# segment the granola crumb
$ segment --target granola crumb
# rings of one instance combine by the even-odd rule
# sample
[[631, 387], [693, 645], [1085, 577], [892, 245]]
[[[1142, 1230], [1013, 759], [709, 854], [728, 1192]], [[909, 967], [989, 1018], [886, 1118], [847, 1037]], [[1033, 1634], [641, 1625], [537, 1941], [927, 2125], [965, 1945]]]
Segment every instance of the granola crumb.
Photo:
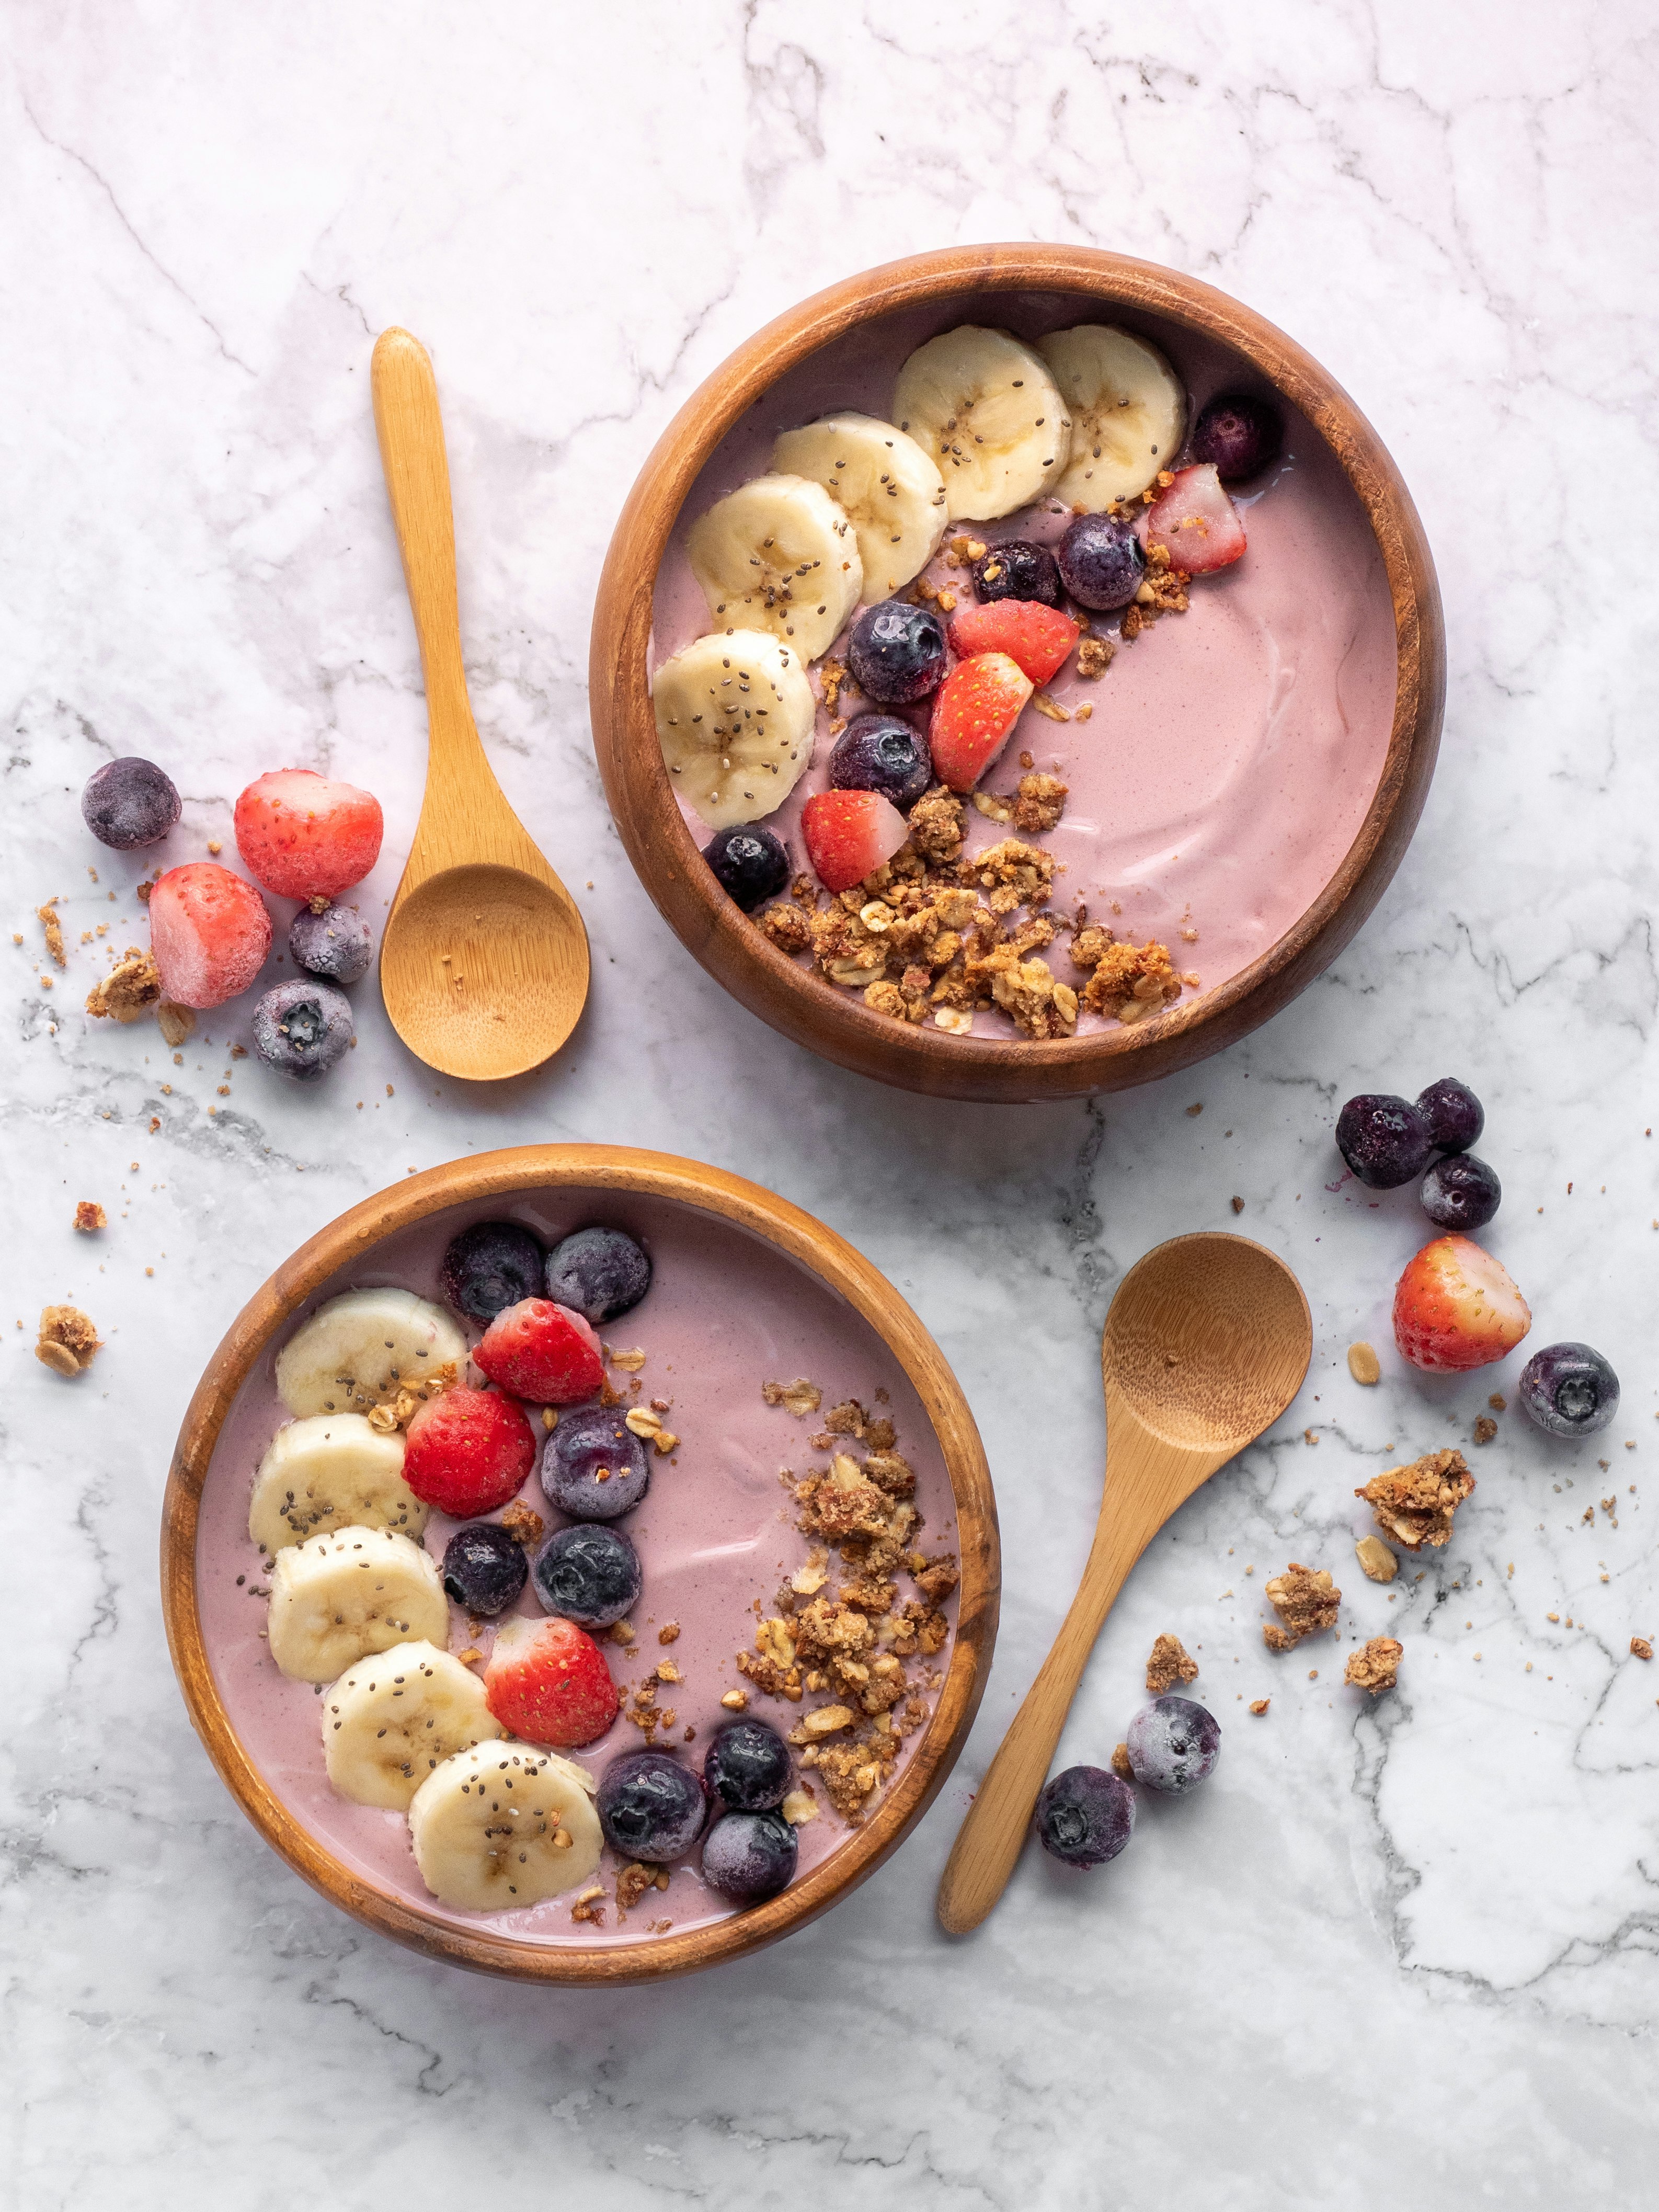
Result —
[[631, 1623], [624, 1620], [612, 1624], [608, 1630], [609, 1639], [623, 1647], [631, 1646], [636, 1640], [635, 1632]]
[[1039, 689], [1033, 695], [1029, 703], [1036, 711], [1048, 720], [1062, 723], [1068, 722], [1073, 719], [1071, 710], [1050, 696], [1046, 690]]
[[1403, 1655], [1403, 1645], [1395, 1638], [1381, 1637], [1369, 1639], [1361, 1650], [1351, 1654], [1346, 1662], [1344, 1679], [1346, 1683], [1366, 1690], [1374, 1697], [1395, 1686], [1399, 1664]]
[[574, 1921], [603, 1926], [605, 1920], [605, 1892], [597, 1883], [583, 1892], [571, 1905], [571, 1917]]
[[1382, 1538], [1374, 1534], [1368, 1534], [1357, 1540], [1355, 1547], [1356, 1555], [1364, 1572], [1369, 1579], [1379, 1583], [1391, 1582], [1397, 1576], [1399, 1565], [1397, 1557]]
[[60, 921], [55, 911], [56, 901], [55, 896], [37, 908], [36, 914], [42, 925], [46, 951], [58, 968], [66, 968], [67, 959]]
[[514, 1501], [501, 1516], [500, 1524], [515, 1543], [527, 1551], [539, 1542], [545, 1525], [543, 1517], [522, 1501]]
[[643, 1349], [638, 1347], [620, 1349], [606, 1346], [605, 1357], [611, 1365], [627, 1373], [636, 1374], [646, 1365], [647, 1355]]
[[1156, 1638], [1146, 1668], [1146, 1687], [1153, 1696], [1165, 1694], [1176, 1682], [1189, 1683], [1195, 1680], [1200, 1670], [1197, 1663], [1187, 1652], [1178, 1638], [1168, 1633], [1160, 1633]]
[[1498, 1425], [1495, 1419], [1488, 1415], [1482, 1415], [1477, 1419], [1474, 1425], [1473, 1442], [1476, 1446], [1486, 1445], [1494, 1439], [1498, 1433]]
[[477, 1646], [470, 1645], [455, 1655], [460, 1663], [470, 1668], [483, 1662], [484, 1654]]
[[1383, 1472], [1354, 1492], [1370, 1504], [1381, 1532], [1414, 1553], [1425, 1547], [1443, 1547], [1449, 1540], [1455, 1509], [1472, 1492], [1476, 1483], [1462, 1454], [1453, 1448], [1425, 1455], [1414, 1462]]
[[1270, 1650], [1285, 1652], [1306, 1638], [1335, 1626], [1341, 1594], [1328, 1570], [1310, 1570], [1292, 1561], [1281, 1574], [1267, 1580], [1265, 1593], [1284, 1625], [1268, 1624], [1263, 1627], [1263, 1640]]
[[160, 1000], [161, 994], [158, 971], [152, 956], [137, 946], [129, 946], [110, 972], [96, 983], [86, 999], [86, 1012], [96, 1018], [111, 1016], [125, 1024], [137, 1019]]
[[735, 1711], [742, 1711], [747, 1709], [750, 1702], [747, 1692], [740, 1688], [735, 1688], [724, 1693], [720, 1701], [723, 1708]]
[[1126, 1742], [1120, 1742], [1114, 1747], [1109, 1762], [1111, 1771], [1123, 1780], [1133, 1783], [1134, 1777]]
[[1381, 1369], [1379, 1358], [1373, 1347], [1367, 1342], [1361, 1340], [1351, 1344], [1347, 1351], [1346, 1360], [1350, 1374], [1356, 1382], [1365, 1386], [1373, 1386], [1380, 1381]]
[[1080, 639], [1077, 648], [1076, 665], [1078, 675], [1085, 680], [1096, 680], [1106, 672], [1115, 656], [1115, 646], [1109, 638], [1087, 634]]
[[668, 1622], [659, 1630], [658, 1639], [659, 1645], [667, 1646], [678, 1640], [682, 1632], [678, 1622]]
[[66, 1304], [50, 1304], [41, 1310], [35, 1352], [36, 1358], [62, 1376], [70, 1377], [88, 1369], [102, 1344], [89, 1317], [76, 1307]]
[[104, 1207], [97, 1202], [85, 1200], [77, 1202], [75, 1213], [73, 1225], [77, 1232], [90, 1234], [103, 1231], [107, 1225], [107, 1218]]
[[1252, 1714], [1259, 1717], [1264, 1715], [1268, 1711], [1271, 1700], [1267, 1697], [1249, 1702], [1249, 1710]]
[[799, 1420], [809, 1413], [817, 1412], [822, 1404], [823, 1394], [818, 1386], [802, 1377], [787, 1384], [773, 1382], [763, 1382], [762, 1394], [765, 1403], [773, 1407], [782, 1406]]
[[1650, 1661], [1653, 1656], [1653, 1646], [1651, 1641], [1640, 1636], [1632, 1636], [1630, 1648], [1632, 1655], [1644, 1661]]
[[1235, 1194], [1231, 1200], [1231, 1207], [1235, 1215], [1242, 1214], [1244, 1208], [1245, 1202], [1242, 1196]]

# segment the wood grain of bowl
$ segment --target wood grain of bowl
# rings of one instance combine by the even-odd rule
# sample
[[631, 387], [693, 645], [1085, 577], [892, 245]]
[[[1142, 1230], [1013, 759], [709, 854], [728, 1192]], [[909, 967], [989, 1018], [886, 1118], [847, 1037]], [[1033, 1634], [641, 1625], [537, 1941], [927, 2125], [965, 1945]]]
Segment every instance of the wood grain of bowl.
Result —
[[[264, 1839], [318, 1892], [368, 1926], [434, 1958], [502, 1977], [548, 1984], [612, 1986], [683, 1974], [741, 1957], [805, 1924], [854, 1890], [900, 1845], [939, 1791], [966, 1739], [988, 1674], [998, 1615], [1000, 1563], [995, 1507], [983, 1450], [971, 1413], [948, 1364], [912, 1310], [870, 1262], [831, 1231], [775, 1194], [719, 1170], [670, 1156], [602, 1146], [527, 1146], [457, 1162], [413, 1176], [349, 1211], [302, 1245], [249, 1301], [207, 1364], [181, 1425], [165, 1496], [161, 1557], [164, 1612], [172, 1656], [191, 1720], [226, 1786]], [[562, 1944], [493, 1933], [481, 1915], [468, 1923], [387, 1881], [371, 1879], [295, 1811], [238, 1732], [205, 1634], [198, 1559], [214, 1508], [210, 1486], [234, 1486], [234, 1510], [245, 1519], [248, 1467], [216, 1448], [246, 1385], [252, 1389], [301, 1307], [375, 1274], [375, 1255], [386, 1242], [468, 1206], [476, 1219], [514, 1206], [565, 1212], [666, 1205], [715, 1236], [760, 1240], [817, 1300], [828, 1296], [900, 1370], [933, 1431], [954, 1504], [961, 1569], [955, 1632], [933, 1712], [871, 1816], [773, 1900], [653, 1939]]]
[[[966, 246], [915, 256], [862, 273], [805, 301], [766, 326], [725, 362], [682, 407], [647, 459], [618, 520], [599, 583], [591, 646], [590, 705], [596, 750], [613, 813], [634, 866], [660, 912], [698, 963], [763, 1021], [832, 1060], [875, 1079], [928, 1094], [1006, 1103], [1127, 1088], [1189, 1066], [1245, 1035], [1287, 1004], [1329, 964], [1372, 910], [1399, 865], [1421, 811], [1437, 750], [1444, 696], [1443, 621], [1430, 550], [1407, 489], [1376, 433], [1335, 381], [1285, 333], [1222, 292], [1171, 270], [1103, 252], [1052, 245]], [[786, 957], [726, 896], [703, 861], [675, 802], [655, 731], [647, 672], [655, 580], [684, 501], [722, 440], [779, 379], [849, 331], [898, 312], [937, 308], [940, 330], [957, 319], [997, 320], [1008, 295], [1059, 299], [1081, 319], [1119, 317], [1189, 334], [1231, 352], [1251, 381], [1264, 381], [1311, 424], [1341, 467], [1374, 532], [1392, 603], [1396, 655], [1395, 713], [1381, 775], [1356, 836], [1323, 890], [1288, 930], [1237, 974], [1153, 1018], [1044, 1042], [954, 1034], [890, 1020]]]

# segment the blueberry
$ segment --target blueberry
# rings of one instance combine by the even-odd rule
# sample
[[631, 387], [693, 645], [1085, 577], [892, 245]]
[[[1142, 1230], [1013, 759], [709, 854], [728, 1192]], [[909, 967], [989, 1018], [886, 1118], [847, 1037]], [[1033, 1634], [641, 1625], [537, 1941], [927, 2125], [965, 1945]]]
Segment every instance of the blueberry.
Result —
[[1620, 1401], [1620, 1385], [1616, 1374], [1604, 1357], [1583, 1342], [1565, 1341], [1548, 1346], [1534, 1354], [1521, 1373], [1518, 1388], [1522, 1407], [1536, 1424], [1554, 1436], [1579, 1437], [1595, 1433], [1610, 1424]]
[[703, 1776], [706, 1787], [732, 1809], [751, 1812], [770, 1810], [780, 1805], [787, 1793], [792, 1772], [789, 1748], [776, 1731], [761, 1721], [741, 1720], [718, 1731], [704, 1758]]
[[1481, 1227], [1496, 1215], [1501, 1199], [1501, 1182], [1492, 1168], [1472, 1153], [1459, 1152], [1438, 1158], [1429, 1167], [1421, 1188], [1421, 1204], [1431, 1220], [1444, 1229], [1466, 1232]]
[[796, 1831], [775, 1811], [732, 1811], [716, 1820], [704, 1840], [702, 1865], [704, 1881], [720, 1893], [743, 1902], [758, 1902], [785, 1889], [795, 1872], [798, 1851]]
[[494, 1617], [515, 1601], [525, 1586], [528, 1566], [523, 1549], [498, 1523], [482, 1522], [466, 1525], [457, 1531], [446, 1547], [442, 1565], [443, 1588], [450, 1599], [475, 1614]]
[[540, 1243], [528, 1230], [514, 1222], [486, 1221], [472, 1224], [455, 1236], [446, 1249], [439, 1272], [443, 1297], [454, 1311], [486, 1326], [506, 1308], [542, 1295], [544, 1262]]
[[908, 811], [934, 782], [931, 753], [926, 738], [903, 720], [888, 713], [869, 713], [854, 717], [835, 744], [829, 762], [829, 781], [831, 788], [878, 791], [902, 811]]
[[1072, 1767], [1052, 1778], [1041, 1791], [1035, 1808], [1037, 1834], [1043, 1849], [1057, 1858], [1076, 1867], [1094, 1867], [1115, 1856], [1131, 1840], [1136, 1803], [1132, 1788], [1115, 1772], [1086, 1765]]
[[1212, 1771], [1218, 1755], [1220, 1735], [1219, 1725], [1207, 1710], [1192, 1700], [1168, 1694], [1153, 1700], [1133, 1717], [1127, 1731], [1127, 1753], [1135, 1780], [1147, 1788], [1167, 1794], [1183, 1794], [1197, 1787]]
[[1051, 550], [1030, 541], [1012, 540], [989, 548], [970, 570], [975, 595], [981, 603], [1004, 599], [1036, 601], [1058, 610], [1063, 597], [1059, 570]]
[[131, 850], [160, 842], [180, 818], [181, 797], [170, 777], [155, 764], [135, 756], [108, 762], [94, 774], [84, 788], [81, 804], [84, 822], [95, 837], [106, 846], [118, 850]]
[[350, 1002], [338, 990], [319, 981], [295, 981], [274, 986], [256, 1003], [252, 1017], [253, 1052], [264, 1064], [299, 1083], [317, 1083], [343, 1057], [356, 1036]]
[[356, 908], [331, 905], [319, 913], [303, 907], [290, 924], [288, 942], [290, 954], [300, 969], [343, 984], [355, 982], [367, 972], [374, 955], [369, 926]]
[[650, 1285], [653, 1267], [647, 1255], [634, 1239], [615, 1229], [591, 1226], [565, 1237], [547, 1258], [545, 1274], [545, 1296], [581, 1315], [593, 1326], [617, 1318], [641, 1303]]
[[1126, 606], [1133, 599], [1144, 576], [1146, 558], [1129, 522], [1099, 513], [1077, 517], [1068, 527], [1057, 549], [1059, 570], [1069, 593], [1079, 605], [1091, 611], [1109, 611]]
[[644, 1445], [625, 1425], [621, 1410], [591, 1405], [562, 1413], [543, 1452], [540, 1474], [541, 1486], [550, 1503], [575, 1521], [604, 1522], [616, 1519], [638, 1504], [649, 1486], [649, 1468]]
[[1202, 409], [1194, 425], [1190, 450], [1194, 461], [1212, 465], [1224, 482], [1237, 482], [1255, 476], [1276, 459], [1283, 447], [1284, 424], [1277, 408], [1249, 394], [1229, 393], [1212, 398]]
[[601, 1778], [594, 1804], [606, 1841], [620, 1854], [647, 1863], [666, 1863], [687, 1853], [701, 1832], [706, 1814], [706, 1800], [701, 1782], [693, 1771], [665, 1753], [647, 1750], [614, 1759]]
[[1419, 1109], [1398, 1095], [1363, 1093], [1346, 1102], [1336, 1124], [1335, 1142], [1351, 1171], [1368, 1188], [1387, 1189], [1401, 1186], [1422, 1172], [1433, 1149], [1428, 1123]]
[[945, 672], [946, 648], [944, 628], [938, 617], [925, 608], [894, 599], [867, 609], [856, 620], [849, 641], [848, 661], [854, 681], [866, 696], [885, 707], [918, 702], [935, 690]]
[[544, 1545], [534, 1562], [533, 1577], [537, 1593], [546, 1610], [590, 1629], [606, 1627], [624, 1617], [638, 1600], [643, 1583], [640, 1561], [632, 1544], [623, 1533], [602, 1524], [579, 1524], [557, 1531]]
[[1461, 1152], [1469, 1148], [1480, 1138], [1486, 1120], [1480, 1102], [1468, 1086], [1457, 1079], [1444, 1078], [1428, 1086], [1415, 1102], [1427, 1124], [1432, 1146], [1443, 1152]]
[[763, 826], [737, 825], [720, 830], [702, 851], [702, 856], [729, 896], [744, 912], [748, 912], [782, 890], [790, 878], [790, 863], [787, 848], [774, 833]]

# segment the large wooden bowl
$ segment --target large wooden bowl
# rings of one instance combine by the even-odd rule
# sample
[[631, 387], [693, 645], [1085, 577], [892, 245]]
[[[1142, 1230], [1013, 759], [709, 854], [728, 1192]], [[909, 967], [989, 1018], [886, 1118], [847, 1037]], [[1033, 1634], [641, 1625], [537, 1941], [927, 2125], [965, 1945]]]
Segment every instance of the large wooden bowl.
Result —
[[[896, 1849], [934, 1798], [967, 1738], [988, 1673], [1000, 1604], [1000, 1552], [994, 1500], [978, 1430], [951, 1369], [918, 1319], [889, 1282], [844, 1240], [782, 1199], [720, 1170], [659, 1153], [600, 1146], [527, 1146], [453, 1163], [411, 1177], [339, 1217], [297, 1250], [245, 1306], [209, 1363], [181, 1426], [167, 1487], [161, 1536], [162, 1596], [172, 1656], [192, 1723], [225, 1784], [264, 1838], [316, 1890], [369, 1926], [431, 1956], [483, 1972], [537, 1983], [614, 1985], [683, 1974], [740, 1957], [805, 1924], [856, 1887]], [[365, 1263], [381, 1240], [459, 1204], [545, 1190], [642, 1194], [717, 1216], [775, 1247], [846, 1301], [892, 1354], [917, 1395], [937, 1438], [954, 1496], [961, 1563], [957, 1632], [933, 1714], [877, 1810], [828, 1857], [773, 1899], [709, 1924], [639, 1943], [585, 1947], [538, 1945], [461, 1929], [359, 1876], [317, 1840], [268, 1784], [233, 1728], [210, 1665], [198, 1607], [196, 1553], [203, 1493], [222, 1425], [266, 1347], [306, 1299], [334, 1278]]]
[[[1281, 331], [1218, 290], [1159, 265], [1085, 248], [1006, 244], [957, 248], [908, 258], [853, 277], [791, 308], [738, 349], [685, 403], [648, 457], [617, 525], [599, 584], [590, 651], [591, 712], [596, 750], [614, 816], [635, 870], [664, 917], [701, 965], [763, 1021], [836, 1062], [878, 1079], [929, 1094], [1010, 1103], [1125, 1088], [1188, 1066], [1248, 1033], [1289, 1002], [1339, 954], [1376, 903], [1401, 860], [1420, 813], [1437, 749], [1444, 694], [1444, 625], [1426, 538], [1402, 479], [1373, 428], [1334, 379]], [[931, 1025], [897, 1024], [784, 957], [726, 897], [702, 860], [674, 801], [657, 738], [647, 678], [654, 579], [684, 500], [705, 464], [738, 418], [780, 376], [850, 328], [897, 309], [947, 303], [966, 310], [979, 294], [985, 319], [995, 320], [996, 294], [1075, 294], [1083, 314], [1117, 309], [1159, 317], [1230, 349], [1309, 419], [1341, 464], [1374, 529], [1392, 596], [1397, 646], [1396, 708], [1382, 773], [1359, 832], [1327, 886], [1291, 928], [1242, 972], [1195, 1000], [1138, 1024], [1042, 1042], [952, 1036]]]

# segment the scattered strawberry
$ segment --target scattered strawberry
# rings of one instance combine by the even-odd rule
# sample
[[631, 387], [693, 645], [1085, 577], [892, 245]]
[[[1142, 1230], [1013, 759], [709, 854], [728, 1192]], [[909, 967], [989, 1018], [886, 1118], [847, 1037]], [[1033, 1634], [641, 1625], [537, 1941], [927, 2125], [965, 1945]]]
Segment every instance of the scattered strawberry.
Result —
[[970, 791], [1002, 749], [1035, 688], [1029, 676], [1008, 653], [993, 650], [960, 662], [949, 675], [937, 695], [930, 726], [930, 745], [936, 774], [954, 791]]
[[307, 769], [289, 769], [265, 774], [247, 787], [236, 802], [234, 820], [238, 850], [254, 877], [271, 892], [297, 899], [332, 898], [368, 875], [379, 856], [384, 829], [380, 802], [368, 792], [343, 782], [328, 781]]
[[1011, 658], [1035, 685], [1042, 685], [1052, 678], [1066, 659], [1079, 635], [1079, 626], [1068, 617], [1036, 600], [1002, 599], [967, 608], [952, 619], [948, 631], [951, 647], [961, 659], [994, 652]]
[[256, 978], [269, 951], [272, 932], [270, 915], [258, 892], [244, 879], [215, 862], [184, 864], [166, 872], [154, 884], [149, 900], [151, 947], [165, 999], [199, 1011], [215, 1007], [246, 990]]
[[459, 1387], [426, 1403], [414, 1414], [407, 1431], [404, 1475], [416, 1497], [442, 1512], [464, 1520], [491, 1512], [514, 1497], [535, 1463], [537, 1441], [521, 1407], [492, 1392]]
[[499, 1629], [483, 1677], [488, 1709], [501, 1725], [523, 1741], [569, 1748], [592, 1742], [608, 1729], [619, 1707], [617, 1692], [605, 1659], [592, 1637], [573, 1622], [558, 1616], [538, 1619], [515, 1614]]
[[1213, 465], [1203, 464], [1176, 471], [1170, 485], [1151, 508], [1146, 521], [1146, 544], [1166, 546], [1173, 565], [1192, 575], [1216, 571], [1238, 560], [1247, 549], [1244, 526]]
[[604, 1380], [601, 1346], [590, 1324], [580, 1315], [548, 1299], [530, 1297], [504, 1309], [497, 1315], [471, 1356], [475, 1363], [490, 1380], [515, 1395], [537, 1404], [561, 1406], [596, 1395]]
[[800, 823], [811, 864], [825, 888], [834, 893], [852, 888], [883, 865], [903, 845], [909, 833], [904, 817], [889, 800], [877, 792], [856, 789], [836, 789], [817, 793], [805, 802]]
[[1467, 1237], [1451, 1233], [1427, 1244], [1410, 1261], [1399, 1279], [1394, 1305], [1394, 1328], [1399, 1350], [1410, 1363], [1430, 1370], [1465, 1370], [1499, 1360], [1528, 1334], [1533, 1316], [1512, 1278], [1497, 1260]]

